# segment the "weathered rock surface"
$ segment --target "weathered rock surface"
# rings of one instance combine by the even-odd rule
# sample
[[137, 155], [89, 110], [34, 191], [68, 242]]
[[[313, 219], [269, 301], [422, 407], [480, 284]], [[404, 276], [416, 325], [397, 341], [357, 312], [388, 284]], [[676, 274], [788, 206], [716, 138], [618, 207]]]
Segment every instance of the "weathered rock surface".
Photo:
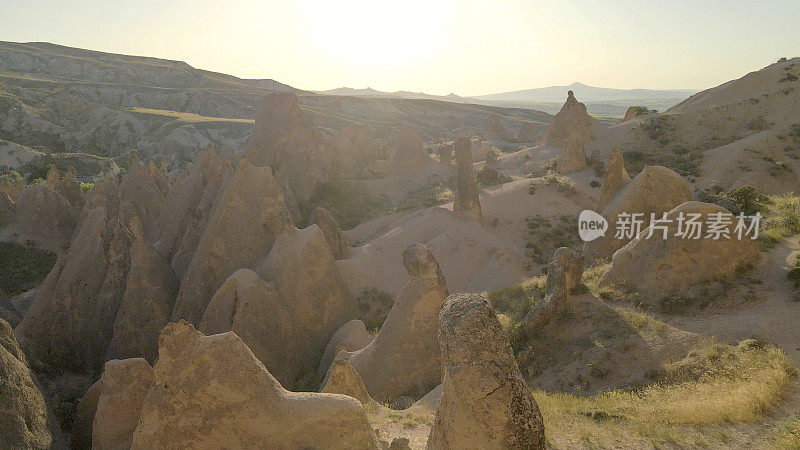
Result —
[[524, 122], [518, 134], [517, 138], [517, 142], [531, 142], [535, 143], [539, 141], [540, 137], [538, 130], [535, 124], [528, 122]]
[[546, 281], [545, 296], [526, 316], [523, 321], [524, 331], [530, 334], [543, 324], [552, 320], [557, 313], [565, 307], [571, 290], [579, 283], [583, 273], [584, 265], [583, 257], [578, 253], [566, 247], [561, 247], [556, 250], [552, 259], [548, 264]]
[[485, 140], [497, 140], [509, 142], [514, 142], [514, 137], [513, 133], [505, 129], [500, 121], [499, 117], [493, 116], [490, 120], [487, 130], [484, 135]]
[[309, 373], [316, 374], [324, 350], [334, 332], [349, 320], [358, 315], [358, 307], [355, 298], [347, 289], [322, 232], [317, 225], [312, 225], [302, 230], [290, 226], [277, 238], [273, 247], [266, 259], [256, 272], [267, 280], [274, 281], [284, 309], [288, 313], [294, 328], [294, 336], [293, 343], [299, 363], [297, 373]]
[[10, 239], [23, 245], [28, 241], [32, 241], [42, 248], [58, 254], [64, 254], [69, 246], [72, 235], [78, 222], [77, 211], [65, 197], [45, 184], [31, 186], [22, 192], [20, 199], [16, 202]]
[[195, 324], [199, 324], [208, 303], [213, 295], [226, 279], [237, 269], [252, 267], [265, 258], [269, 252], [275, 239], [291, 221], [279, 187], [271, 175], [269, 168], [256, 167], [242, 160], [237, 171], [227, 183], [215, 202], [211, 213], [183, 279], [171, 317], [172, 321], [185, 319]]
[[303, 115], [297, 97], [294, 93], [283, 92], [267, 94], [263, 99], [256, 117], [253, 134], [248, 141], [245, 156], [254, 166], [271, 167], [276, 179], [280, 184], [287, 183], [303, 208], [318, 185], [329, 181], [335, 177], [335, 166], [333, 153], [327, 151], [322, 134], [312, 128]]
[[128, 171], [122, 178], [119, 186], [121, 206], [124, 211], [123, 215], [133, 212], [141, 220], [143, 235], [149, 238], [154, 231], [153, 229], [156, 218], [160, 216], [166, 202], [166, 193], [157, 185], [146, 168], [142, 167], [136, 156], [132, 154]]
[[621, 149], [616, 149], [611, 152], [606, 166], [606, 170], [601, 188], [600, 196], [596, 207], [596, 211], [602, 211], [605, 207], [622, 187], [626, 185], [631, 179], [624, 165], [624, 158]]
[[230, 276], [216, 292], [206, 309], [199, 328], [201, 332], [208, 335], [234, 331], [283, 386], [292, 387], [301, 367], [291, 311], [282, 303], [274, 283], [267, 282], [250, 269], [239, 269]]
[[157, 355], [157, 340], [161, 329], [169, 320], [174, 300], [178, 290], [178, 283], [170, 266], [153, 248], [140, 239], [135, 239], [130, 249], [130, 267], [127, 278], [126, 288], [114, 322], [112, 338], [106, 353], [106, 359], [120, 359], [141, 357], [152, 363]]
[[153, 383], [153, 369], [142, 357], [122, 360], [112, 360], [105, 363], [104, 369], [101, 379], [101, 392], [97, 404], [92, 433], [92, 449], [117, 449], [130, 448], [133, 435], [139, 420], [144, 400]]
[[184, 321], [167, 325], [159, 340], [159, 357], [154, 369], [155, 373], [153, 386], [146, 396], [131, 449], [226, 448], [377, 448], [377, 443], [362, 406], [356, 399], [342, 395], [313, 393], [295, 393], [286, 391], [254, 356], [241, 339], [232, 332], [205, 337]]
[[92, 446], [92, 439], [93, 425], [99, 399], [102, 392], [102, 378], [92, 384], [92, 385], [80, 399], [73, 414], [72, 427], [70, 438], [70, 447], [76, 449], [90, 449]]
[[411, 280], [403, 287], [377, 336], [368, 346], [354, 353], [344, 352], [337, 356], [346, 358], [362, 378], [371, 396], [382, 404], [401, 396], [421, 397], [442, 381], [438, 344], [435, 339], [439, 311], [448, 293], [445, 280], [434, 257], [424, 244], [413, 244], [403, 252], [403, 263]]
[[583, 143], [579, 137], [579, 133], [572, 133], [561, 146], [562, 152], [557, 161], [557, 171], [563, 174], [567, 174], [584, 169], [586, 166], [586, 155]]
[[373, 340], [374, 336], [367, 331], [364, 323], [360, 320], [355, 319], [346, 323], [334, 333], [326, 347], [321, 360], [318, 372], [318, 376], [320, 379], [324, 378], [333, 360], [340, 351], [354, 352], [362, 349], [368, 345]]
[[372, 400], [363, 381], [359, 375], [346, 359], [337, 359], [330, 366], [326, 382], [321, 392], [325, 393], [342, 394], [355, 398], [364, 405], [370, 404], [375, 400]]
[[69, 167], [62, 179], [57, 169], [52, 165], [48, 173], [46, 183], [52, 189], [60, 193], [76, 210], [80, 210], [83, 206], [84, 198], [79, 182], [78, 182], [74, 168]]
[[479, 197], [479, 192], [476, 184], [472, 161], [470, 139], [461, 137], [455, 141], [455, 156], [457, 164], [456, 194], [453, 205], [453, 211], [460, 215], [482, 221], [481, 207]]
[[591, 139], [591, 132], [592, 118], [588, 115], [587, 110], [585, 105], [577, 100], [572, 91], [568, 91], [568, 97], [561, 109], [554, 117], [545, 135], [544, 141], [545, 145], [565, 149], [571, 136], [574, 141], [573, 146], [577, 146], [578, 142], [582, 146]]
[[493, 449], [545, 449], [544, 425], [539, 409], [521, 375], [505, 333], [487, 299], [479, 294], [455, 294], [447, 298], [440, 315], [438, 337], [441, 349], [443, 375], [442, 394], [427, 445], [428, 449], [455, 449], [470, 448]]
[[47, 409], [43, 395], [35, 384], [25, 356], [16, 341], [11, 328], [8, 323], [0, 318], [0, 448], [9, 449], [48, 449], [54, 441], [48, 426]]
[[8, 194], [8, 193], [4, 191], [0, 191], [0, 229], [14, 222], [15, 218], [15, 203]]
[[339, 131], [334, 137], [331, 142], [332, 151], [336, 160], [336, 164], [338, 172], [346, 177], [354, 177], [361, 173], [369, 163], [377, 158], [377, 143], [370, 137], [366, 127], [360, 124], [351, 124]]
[[324, 208], [318, 207], [313, 210], [309, 219], [309, 224], [316, 224], [320, 227], [333, 255], [335, 259], [342, 259], [347, 257], [350, 246], [343, 234], [339, 225], [331, 214]]
[[[586, 243], [583, 248], [583, 253], [587, 263], [591, 265], [601, 259], [609, 260], [614, 253], [632, 239], [629, 233], [617, 239], [616, 235], [619, 215], [623, 213], [630, 214], [642, 214], [636, 218], [641, 219], [643, 231], [650, 223], [651, 213], [655, 214], [657, 218], [661, 218], [662, 214], [683, 203], [692, 199], [691, 193], [688, 181], [675, 172], [665, 167], [659, 166], [645, 166], [643, 170], [632, 180], [622, 187], [600, 213], [609, 222], [609, 228], [605, 236]], [[632, 229], [628, 226], [626, 230]]]
[[404, 128], [392, 134], [389, 138], [383, 152], [388, 155], [388, 160], [380, 159], [371, 162], [364, 170], [364, 174], [381, 176], [391, 174], [409, 174], [415, 171], [426, 167], [434, 161], [426, 154], [423, 146], [422, 141], [418, 133], [412, 129], [408, 128]]
[[[740, 240], [736, 231], [738, 219], [721, 206], [690, 200], [669, 211], [665, 221], [652, 228], [654, 234], [648, 239], [648, 231], [644, 232], [615, 253], [610, 267], [601, 280], [605, 284], [623, 283], [635, 289], [646, 292], [661, 293], [678, 290], [703, 282], [735, 274], [736, 270], [758, 262], [761, 256], [755, 240], [743, 235]], [[699, 222], [704, 223], [700, 238], [674, 236], [678, 231], [678, 216], [688, 218], [690, 214], [700, 214]], [[720, 234], [718, 239], [707, 237], [708, 223], [717, 220], [725, 234]], [[662, 225], [667, 227], [667, 239], [663, 239]], [[682, 232], [689, 230], [684, 223]]]

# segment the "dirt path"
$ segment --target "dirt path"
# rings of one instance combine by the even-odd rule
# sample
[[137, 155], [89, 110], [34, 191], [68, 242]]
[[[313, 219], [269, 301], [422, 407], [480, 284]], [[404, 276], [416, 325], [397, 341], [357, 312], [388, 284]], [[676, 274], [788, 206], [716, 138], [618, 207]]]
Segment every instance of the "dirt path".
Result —
[[793, 301], [794, 289], [785, 278], [790, 265], [800, 251], [798, 236], [794, 236], [781, 243], [764, 256], [756, 270], [756, 276], [763, 282], [755, 290], [760, 300], [743, 309], [732, 311], [720, 311], [709, 313], [701, 312], [693, 317], [665, 317], [667, 321], [679, 328], [707, 335], [714, 335], [724, 342], [735, 344], [742, 339], [754, 338], [766, 341], [785, 350], [789, 358], [796, 367], [800, 367], [800, 302]]

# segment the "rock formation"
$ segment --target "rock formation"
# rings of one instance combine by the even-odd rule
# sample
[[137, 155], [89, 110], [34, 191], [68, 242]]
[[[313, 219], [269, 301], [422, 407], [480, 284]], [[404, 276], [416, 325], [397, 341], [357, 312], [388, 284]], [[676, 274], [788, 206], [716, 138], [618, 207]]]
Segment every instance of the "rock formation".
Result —
[[374, 336], [367, 331], [364, 323], [360, 320], [355, 319], [346, 323], [334, 333], [326, 347], [321, 360], [318, 372], [318, 377], [323, 380], [333, 360], [340, 351], [354, 352], [362, 349], [368, 345], [373, 340]]
[[407, 128], [395, 133], [389, 138], [388, 148], [390, 157], [389, 160], [391, 170], [394, 172], [407, 174], [416, 169], [422, 168], [428, 165], [432, 161], [425, 152], [421, 139], [417, 132], [410, 128]]
[[15, 220], [15, 203], [8, 194], [4, 191], [0, 191], [0, 230], [6, 226], [13, 223]]
[[208, 335], [231, 331], [235, 332], [282, 385], [291, 387], [299, 376], [301, 367], [291, 311], [282, 303], [274, 283], [267, 282], [250, 269], [239, 269], [230, 276], [216, 292], [207, 307], [200, 325], [199, 330]]
[[587, 110], [585, 105], [577, 100], [572, 91], [568, 91], [568, 97], [561, 109], [554, 117], [545, 135], [544, 141], [545, 145], [565, 149], [570, 139], [574, 140], [573, 147], [576, 147], [578, 143], [582, 146], [591, 139], [591, 134], [592, 118], [588, 115]]
[[165, 194], [152, 178], [147, 169], [141, 165], [133, 152], [127, 173], [122, 178], [119, 186], [121, 206], [123, 210], [123, 216], [133, 213], [138, 216], [142, 224], [144, 236], [150, 237], [153, 230], [155, 220], [161, 213], [166, 202]]
[[74, 412], [72, 422], [72, 428], [70, 438], [70, 447], [77, 449], [92, 448], [92, 439], [93, 425], [99, 399], [102, 392], [102, 379], [99, 379], [86, 391], [79, 401]]
[[[63, 254], [67, 249], [78, 221], [77, 211], [64, 196], [50, 187], [46, 184], [39, 184], [26, 189], [14, 206], [14, 219], [10, 239], [21, 244], [32, 241], [42, 248], [58, 254]], [[5, 205], [8, 209], [8, 201]]]
[[322, 134], [312, 128], [303, 115], [296, 94], [287, 92], [267, 94], [262, 101], [257, 114], [253, 134], [248, 141], [245, 156], [251, 164], [263, 167], [270, 167], [278, 183], [288, 185], [303, 208], [316, 188], [321, 184], [329, 181], [335, 177], [335, 166], [333, 154], [327, 151]]
[[157, 339], [161, 329], [169, 320], [178, 287], [178, 283], [170, 266], [154, 248], [146, 243], [140, 237], [134, 239], [130, 249], [130, 264], [125, 291], [114, 322], [112, 338], [106, 353], [106, 359], [120, 359], [142, 357], [152, 363], [157, 355]]
[[[688, 181], [670, 169], [660, 166], [645, 166], [643, 170], [632, 180], [622, 187], [600, 213], [609, 222], [609, 227], [604, 237], [598, 238], [584, 245], [583, 252], [587, 264], [591, 265], [601, 259], [610, 259], [614, 253], [633, 238], [627, 235], [616, 238], [619, 215], [623, 213], [630, 214], [642, 214], [636, 218], [642, 221], [641, 229], [644, 230], [649, 225], [651, 213], [660, 218], [662, 214], [683, 203], [692, 199], [691, 193]], [[632, 228], [626, 227], [626, 231]]]
[[363, 381], [359, 375], [346, 359], [335, 359], [329, 370], [326, 382], [320, 392], [346, 395], [355, 398], [364, 405], [372, 404], [372, 400]]
[[603, 182], [601, 188], [600, 196], [596, 207], [596, 211], [602, 211], [609, 202], [623, 186], [625, 186], [631, 179], [625, 167], [623, 155], [621, 149], [616, 149], [611, 152], [609, 157]]
[[586, 155], [584, 146], [577, 133], [572, 133], [562, 145], [562, 152], [557, 161], [557, 170], [559, 173], [566, 174], [581, 170], [586, 167]]
[[345, 238], [339, 225], [330, 213], [324, 208], [318, 207], [313, 210], [309, 219], [309, 224], [316, 224], [320, 227], [333, 255], [335, 259], [343, 259], [347, 257], [350, 246]]
[[517, 142], [530, 142], [537, 143], [540, 138], [537, 127], [534, 123], [528, 122], [524, 122], [518, 134], [517, 138]]
[[255, 271], [265, 279], [274, 282], [283, 306], [294, 327], [294, 338], [291, 344], [297, 351], [293, 353], [298, 359], [297, 373], [316, 374], [324, 350], [334, 332], [349, 320], [358, 315], [357, 302], [346, 286], [322, 232], [316, 224], [302, 230], [290, 227], [279, 236], [265, 261]]
[[455, 156], [457, 164], [456, 194], [453, 205], [453, 211], [463, 216], [473, 218], [480, 221], [482, 220], [481, 206], [479, 199], [479, 192], [475, 181], [471, 153], [471, 143], [469, 139], [463, 137], [455, 140]]
[[403, 252], [403, 263], [411, 279], [402, 289], [377, 336], [368, 346], [354, 353], [342, 352], [338, 357], [345, 357], [362, 378], [371, 396], [382, 404], [401, 396], [422, 397], [441, 381], [439, 350], [435, 338], [438, 315], [444, 300], [448, 294], [444, 277], [435, 258], [424, 244], [413, 244]]
[[495, 149], [491, 149], [486, 154], [484, 167], [476, 174], [477, 181], [485, 186], [497, 184], [503, 182], [505, 179], [510, 181], [510, 178], [500, 173], [498, 169], [499, 165], [499, 150]]
[[[601, 282], [605, 284], [623, 283], [637, 290], [653, 293], [663, 293], [686, 288], [704, 281], [714, 280], [735, 274], [736, 270], [759, 262], [760, 254], [755, 241], [743, 234], [740, 240], [736, 231], [738, 219], [721, 206], [690, 200], [669, 211], [665, 220], [652, 229], [653, 235], [647, 239], [650, 230], [645, 231], [614, 254], [610, 268], [603, 276]], [[700, 238], [676, 236], [679, 216], [688, 217], [693, 214], [700, 214], [699, 222], [704, 223]], [[709, 223], [716, 220], [721, 224], [720, 229], [725, 234], [719, 234], [719, 239], [708, 238]], [[686, 232], [690, 229], [684, 223], [682, 232]], [[667, 229], [667, 239], [664, 239], [663, 227]]]
[[437, 154], [441, 163], [447, 166], [453, 166], [453, 152], [454, 154], [453, 144], [440, 144], [438, 151], [437, 149]]
[[167, 324], [159, 340], [159, 356], [154, 368], [154, 382], [144, 401], [138, 425], [133, 436], [132, 449], [229, 448], [377, 448], [377, 442], [362, 406], [356, 399], [344, 395], [311, 393], [297, 393], [286, 391], [254, 356], [238, 336], [232, 332], [205, 337], [184, 321]]
[[447, 298], [440, 315], [438, 337], [441, 350], [443, 376], [441, 397], [426, 448], [439, 450], [471, 448], [492, 449], [545, 449], [545, 436], [543, 422], [539, 409], [521, 375], [505, 333], [487, 299], [479, 294], [455, 294]]
[[172, 320], [184, 319], [198, 325], [208, 303], [215, 292], [235, 269], [254, 266], [268, 254], [276, 237], [291, 223], [280, 189], [267, 168], [256, 167], [242, 160], [237, 171], [227, 183], [214, 204], [211, 213], [183, 279], [171, 316]]
[[363, 171], [369, 163], [377, 158], [377, 144], [369, 135], [366, 128], [360, 124], [351, 124], [339, 131], [334, 137], [331, 142], [331, 147], [336, 159], [337, 168], [340, 174], [349, 178], [355, 177]]
[[111, 449], [130, 448], [134, 431], [138, 423], [144, 400], [153, 383], [153, 369], [143, 358], [133, 358], [121, 360], [112, 360], [105, 363], [104, 369], [101, 380], [101, 393], [98, 399], [92, 433], [92, 449]]
[[514, 142], [514, 134], [504, 128], [498, 116], [491, 116], [489, 124], [487, 130], [484, 135], [484, 139], [489, 140], [497, 140], [509, 142]]
[[557, 313], [565, 307], [571, 290], [578, 284], [582, 276], [584, 267], [583, 257], [578, 253], [566, 247], [561, 247], [556, 250], [552, 259], [548, 264], [545, 293], [544, 297], [525, 317], [523, 321], [524, 331], [529, 334], [533, 332], [543, 324], [552, 320]]
[[51, 166], [47, 174], [46, 184], [53, 190], [59, 192], [77, 211], [82, 208], [84, 199], [80, 184], [77, 180], [74, 168], [70, 166], [62, 179], [59, 172], [55, 166]]
[[48, 424], [48, 414], [43, 395], [35, 384], [25, 356], [16, 341], [11, 328], [8, 323], [0, 318], [0, 448], [9, 449], [46, 449], [51, 447], [53, 440]]

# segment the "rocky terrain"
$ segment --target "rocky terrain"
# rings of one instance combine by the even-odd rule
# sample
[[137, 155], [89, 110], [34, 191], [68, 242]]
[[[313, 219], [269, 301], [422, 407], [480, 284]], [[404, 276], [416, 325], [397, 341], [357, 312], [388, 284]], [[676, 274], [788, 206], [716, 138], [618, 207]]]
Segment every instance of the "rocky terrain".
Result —
[[[796, 154], [800, 155], [800, 117], [796, 111], [800, 59], [783, 60], [744, 77], [694, 95], [664, 113], [633, 109], [626, 121], [606, 128], [573, 91], [561, 93], [564, 104], [553, 118], [531, 110], [508, 110], [429, 99], [344, 97], [301, 92], [270, 80], [242, 80], [163, 60], [105, 54], [50, 45], [0, 43], [0, 85], [11, 107], [0, 111], [4, 155], [19, 169], [70, 155], [68, 162], [43, 164], [24, 177], [3, 176], [0, 189], [0, 448], [356, 448], [360, 449], [565, 448], [791, 448], [800, 442], [798, 411], [800, 226]], [[609, 222], [604, 234], [582, 243], [579, 214], [592, 209]], [[708, 227], [694, 239], [688, 230], [689, 218]], [[633, 213], [641, 216], [637, 229], [619, 228]], [[77, 162], [98, 161], [91, 171]]]

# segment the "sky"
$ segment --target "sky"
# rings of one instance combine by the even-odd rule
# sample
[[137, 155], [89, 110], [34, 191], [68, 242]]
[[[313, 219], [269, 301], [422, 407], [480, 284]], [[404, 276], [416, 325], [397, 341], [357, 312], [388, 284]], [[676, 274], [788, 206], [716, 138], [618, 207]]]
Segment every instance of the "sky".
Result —
[[527, 0], [321, 0], [169, 0], [110, 1], [106, 0], [0, 0], [0, 40], [20, 42], [43, 41], [93, 50], [183, 60], [195, 67], [248, 78], [271, 78], [304, 90], [325, 90], [344, 86], [388, 91], [405, 90], [441, 94], [477, 95], [580, 82], [605, 88], [706, 89], [768, 65], [783, 56], [796, 56], [800, 49], [800, 0], [693, 0]]

